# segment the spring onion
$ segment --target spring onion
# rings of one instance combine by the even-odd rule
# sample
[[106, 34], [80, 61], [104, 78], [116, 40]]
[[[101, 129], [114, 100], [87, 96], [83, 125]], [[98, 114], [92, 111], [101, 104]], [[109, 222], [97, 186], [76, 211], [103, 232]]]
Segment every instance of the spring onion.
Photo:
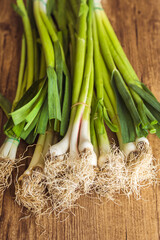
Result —
[[[148, 88], [138, 78], [121, 46], [115, 33], [104, 11], [100, 0], [71, 0], [67, 1], [35, 0], [27, 4], [27, 10], [22, 0], [17, 0], [17, 4], [13, 7], [21, 15], [24, 26], [24, 35], [22, 39], [21, 61], [20, 65], [17, 92], [11, 111], [8, 115], [9, 119], [4, 128], [7, 139], [0, 149], [1, 156], [0, 167], [0, 189], [4, 190], [10, 183], [10, 177], [17, 150], [19, 139], [25, 140], [28, 144], [32, 144], [38, 138], [33, 156], [28, 167], [16, 183], [16, 200], [18, 204], [25, 207], [31, 212], [36, 215], [54, 211], [58, 214], [76, 206], [77, 199], [82, 195], [96, 193], [100, 196], [113, 200], [116, 194], [134, 195], [139, 199], [141, 188], [154, 183], [156, 179], [157, 168], [147, 136], [149, 133], [156, 134], [160, 137], [160, 104]], [[3, 99], [0, 94], [0, 102], [6, 112], [10, 109], [10, 104]], [[108, 136], [109, 130], [117, 136], [117, 141], [112, 141]], [[57, 134], [61, 137], [57, 140]], [[6, 174], [6, 169], [10, 172]]]

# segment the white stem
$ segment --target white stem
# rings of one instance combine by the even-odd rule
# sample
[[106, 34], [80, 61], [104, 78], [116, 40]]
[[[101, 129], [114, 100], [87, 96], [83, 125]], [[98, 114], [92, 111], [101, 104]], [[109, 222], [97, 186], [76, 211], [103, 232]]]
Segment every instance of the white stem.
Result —
[[14, 140], [11, 147], [8, 155], [9, 159], [14, 160], [16, 157], [17, 150], [19, 143], [19, 141], [18, 140]]
[[107, 158], [106, 157], [107, 153], [105, 154], [101, 154], [98, 159], [98, 166], [101, 168], [105, 166]]
[[143, 142], [149, 146], [150, 145], [148, 139], [144, 137], [140, 138], [137, 138], [136, 141], [136, 145], [141, 142]]
[[100, 155], [98, 159], [98, 166], [101, 168], [105, 166], [106, 165], [107, 157], [111, 152], [111, 148], [109, 144], [107, 146], [106, 144], [103, 148], [103, 150], [100, 150]]
[[73, 125], [71, 136], [70, 143], [70, 152], [74, 154], [78, 154], [78, 148], [77, 150], [78, 140], [81, 122], [81, 116], [79, 116], [77, 121]]
[[42, 0], [44, 1], [39, 1], [39, 6], [40, 10], [44, 12], [45, 13], [47, 13], [46, 7], [47, 3], [48, 0]]
[[13, 139], [8, 138], [6, 142], [5, 141], [4, 146], [1, 153], [1, 157], [6, 158], [7, 158], [13, 142]]
[[70, 123], [70, 125], [67, 132], [65, 136], [61, 141], [54, 145], [50, 147], [49, 151], [50, 151], [51, 156], [59, 156], [64, 154], [68, 151], [69, 147], [71, 133], [72, 129], [72, 125]]
[[128, 157], [131, 152], [135, 152], [136, 150], [136, 146], [134, 142], [132, 142], [130, 143], [124, 144], [123, 149], [123, 151], [127, 157]]
[[80, 133], [79, 146], [79, 151], [82, 152], [86, 150], [89, 150], [90, 151], [92, 155], [91, 160], [91, 165], [96, 166], [97, 166], [97, 157], [94, 151], [93, 146], [91, 142], [90, 135], [90, 124], [88, 120], [84, 120], [83, 118], [81, 125]]
[[[79, 150], [80, 152], [85, 150], [84, 149], [88, 147], [88, 144], [87, 143], [90, 143], [91, 141], [90, 137], [89, 124], [87, 120], [82, 120], [80, 132], [79, 146]], [[86, 146], [85, 143], [87, 144]]]
[[100, 7], [101, 9], [102, 6], [101, 4], [101, 0], [94, 0], [94, 6], [95, 8]]

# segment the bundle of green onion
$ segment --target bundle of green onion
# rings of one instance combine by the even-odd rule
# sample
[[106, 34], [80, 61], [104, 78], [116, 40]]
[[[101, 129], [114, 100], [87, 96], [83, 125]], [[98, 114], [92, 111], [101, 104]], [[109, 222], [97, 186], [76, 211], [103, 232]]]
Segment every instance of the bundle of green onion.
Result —
[[[19, 13], [23, 13], [23, 19], [22, 17], [24, 27], [25, 37], [23, 34], [22, 40], [21, 55], [21, 59], [18, 80], [18, 85], [15, 99], [13, 103], [12, 108], [7, 104], [6, 103], [5, 105], [6, 101], [1, 101], [1, 105], [3, 109], [7, 115], [7, 117], [9, 117], [8, 113], [9, 113], [11, 109], [12, 113], [16, 107], [17, 103], [25, 92], [32, 84], [34, 76], [34, 72], [33, 71], [34, 67], [33, 48], [33, 40], [30, 23], [27, 12], [24, 5], [23, 1], [19, 1], [18, 4], [21, 6], [17, 9], [19, 9]], [[20, 141], [20, 137], [14, 131], [10, 131], [10, 133], [1, 147], [0, 152], [0, 193], [3, 193], [6, 188], [11, 184], [11, 174], [14, 166], [17, 162], [16, 157], [17, 149]], [[12, 120], [10, 119], [5, 127], [11, 124]]]
[[[8, 121], [3, 129], [8, 138], [1, 148], [0, 163], [0, 190], [4, 191], [9, 184], [11, 172], [16, 161], [17, 143], [22, 139], [31, 145], [38, 138], [33, 156], [27, 169], [19, 178], [16, 184], [16, 201], [33, 213], [39, 215], [45, 212], [53, 212], [59, 213], [76, 206], [76, 201], [81, 195], [95, 193], [113, 200], [116, 193], [129, 195], [133, 193], [139, 197], [141, 188], [153, 183], [156, 179], [157, 166], [153, 164], [154, 160], [147, 136], [149, 132], [160, 136], [160, 120], [159, 116], [160, 104], [146, 86], [140, 82], [127, 58], [105, 13], [99, 0], [72, 0], [66, 1], [42, 0], [27, 1], [26, 7], [22, 0], [18, 0], [14, 8], [22, 18], [24, 29], [24, 34], [22, 40], [21, 61], [20, 65], [17, 92], [11, 111], [9, 103], [0, 96], [1, 105], [8, 114]], [[116, 133], [118, 144], [111, 142], [108, 136], [107, 131]]]
[[[9, 138], [8, 142], [11, 142], [13, 135], [18, 139], [23, 139], [30, 144], [34, 143], [37, 136], [39, 135], [37, 145], [32, 159], [28, 168], [18, 180], [16, 188], [16, 196], [17, 202], [21, 203], [32, 211], [38, 213], [37, 209], [41, 210], [45, 203], [43, 195], [46, 195], [46, 187], [44, 183], [45, 179], [43, 172], [44, 166], [44, 156], [52, 142], [53, 134], [53, 130], [60, 132], [61, 136], [65, 134], [68, 124], [68, 120], [70, 112], [70, 79], [62, 46], [57, 34], [57, 32], [50, 17], [50, 11], [46, 12], [39, 1], [36, 1], [32, 4], [29, 0], [27, 6], [27, 10], [22, 0], [17, 0], [17, 5], [14, 5], [14, 8], [20, 15], [24, 24], [25, 33], [22, 42], [22, 52], [18, 83], [17, 94], [13, 104], [12, 111], [9, 115], [10, 117], [4, 129]], [[10, 169], [7, 176], [2, 175], [3, 181], [7, 184], [11, 171]], [[8, 170], [3, 163], [5, 161], [1, 161], [2, 165], [2, 172], [5, 172], [4, 169]], [[27, 41], [27, 47], [28, 51], [26, 55], [26, 43]], [[24, 94], [22, 91], [24, 88]]]
[[[98, 71], [102, 73], [101, 76], [104, 86], [101, 97], [104, 101], [111, 120], [119, 129], [117, 133], [120, 149], [125, 155], [126, 160], [123, 176], [117, 174], [121, 189], [128, 194], [133, 192], [139, 195], [140, 185], [144, 186], [150, 182], [151, 184], [155, 176], [155, 168], [153, 162], [153, 158], [150, 146], [148, 140], [146, 139], [148, 132], [155, 133], [159, 136], [159, 118], [160, 104], [146, 86], [140, 82], [137, 76], [129, 62], [121, 46], [99, 1], [94, 1], [94, 23], [93, 27], [97, 33], [97, 38], [98, 46], [95, 51], [99, 48], [99, 60]], [[98, 95], [98, 83], [97, 85], [97, 97]], [[97, 55], [96, 57], [95, 63], [96, 65]], [[111, 96], [114, 94], [115, 97]]]
[[77, 36], [76, 41], [76, 46], [74, 50], [75, 54], [74, 59], [73, 82], [72, 95], [72, 103], [70, 120], [67, 132], [64, 138], [58, 143], [49, 148], [50, 149], [45, 162], [45, 172], [47, 180], [47, 186], [53, 202], [54, 210], [61, 211], [69, 209], [73, 206], [75, 201], [79, 198], [81, 194], [87, 194], [91, 189], [95, 176], [95, 172], [93, 166], [96, 166], [97, 162], [97, 157], [93, 150], [93, 146], [91, 142], [90, 133], [90, 109], [92, 97], [94, 80], [93, 63], [93, 50], [92, 27], [92, 1], [89, 1], [89, 6], [87, 5], [87, 1], [81, 1], [78, 16], [78, 22], [76, 32]]
[[[19, 178], [17, 188], [17, 201], [25, 206], [30, 210], [36, 214], [41, 213], [42, 209], [48, 205], [48, 199], [46, 187], [46, 178], [44, 175], [44, 157], [49, 147], [52, 143], [53, 133], [53, 129], [61, 134], [59, 135], [64, 135], [67, 127], [70, 110], [70, 83], [68, 70], [66, 65], [64, 52], [52, 19], [50, 16], [51, 12], [51, 5], [47, 12], [47, 2], [34, 1], [32, 8], [34, 16], [37, 34], [40, 38], [40, 43], [42, 44], [41, 59], [39, 82], [35, 82], [36, 86], [32, 85], [31, 90], [33, 86], [37, 89], [37, 85], [40, 84], [38, 90], [38, 91], [28, 103], [18, 110], [19, 116], [22, 116], [22, 112], [25, 107], [25, 113], [29, 111], [27, 115], [23, 117], [24, 124], [25, 126], [21, 135], [22, 138], [24, 130], [25, 132], [25, 137], [32, 140], [40, 133], [33, 157], [28, 168], [23, 175]], [[15, 115], [17, 119], [17, 113], [15, 112], [11, 115], [15, 125]], [[43, 78], [46, 74], [47, 76]]]

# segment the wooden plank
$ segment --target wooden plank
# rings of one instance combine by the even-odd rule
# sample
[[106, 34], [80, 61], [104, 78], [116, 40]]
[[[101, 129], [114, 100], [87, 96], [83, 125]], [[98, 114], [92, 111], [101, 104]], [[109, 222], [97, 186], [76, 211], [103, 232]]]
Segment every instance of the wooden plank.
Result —
[[[106, 202], [100, 205], [96, 204], [95, 200], [84, 197], [77, 202], [85, 208], [73, 209], [73, 215], [70, 215], [64, 222], [64, 217], [61, 218], [62, 222], [53, 216], [49, 217], [44, 216], [41, 220], [31, 218], [20, 220], [24, 215], [21, 210], [14, 201], [14, 183], [5, 193], [3, 201], [3, 207], [0, 219], [0, 239], [5, 240], [23, 240], [40, 239], [67, 240], [126, 240], [156, 240], [160, 239], [160, 189], [158, 185], [156, 188], [151, 187], [143, 191], [141, 200], [127, 199], [123, 196], [119, 196], [119, 205], [112, 202]], [[103, 4], [111, 22], [127, 54], [139, 77], [154, 93], [160, 101], [160, 86], [159, 86], [160, 72], [160, 0], [155, 1], [151, 0], [131, 0], [103, 0]], [[0, 91], [11, 100], [13, 100], [16, 88], [20, 53], [22, 26], [20, 18], [14, 13], [10, 5], [10, 0], [0, 1], [0, 7], [1, 11], [0, 18]], [[156, 136], [150, 136], [149, 139], [153, 148], [154, 155], [158, 158], [160, 154], [159, 141]], [[2, 132], [6, 119], [0, 109], [0, 120], [1, 132], [0, 145], [3, 142], [5, 137]], [[24, 151], [26, 145], [23, 143], [20, 152]], [[25, 165], [21, 170], [24, 171]]]

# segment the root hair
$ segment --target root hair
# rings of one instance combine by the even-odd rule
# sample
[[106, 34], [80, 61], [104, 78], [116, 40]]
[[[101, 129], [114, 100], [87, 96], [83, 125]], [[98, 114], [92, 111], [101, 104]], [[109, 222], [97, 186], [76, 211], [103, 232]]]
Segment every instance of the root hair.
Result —
[[114, 201], [114, 198], [115, 194], [123, 192], [124, 194], [126, 191], [126, 180], [127, 182], [126, 167], [125, 157], [124, 154], [115, 146], [113, 146], [107, 154], [103, 154], [103, 158], [105, 159], [103, 167], [99, 168], [97, 171], [97, 176], [95, 180], [94, 189], [97, 194], [101, 197], [104, 197], [110, 200]]
[[31, 173], [32, 174], [28, 175], [24, 173], [18, 180], [15, 187], [16, 193], [16, 199], [15, 199], [18, 204], [26, 208], [33, 214], [39, 216], [43, 214], [48, 210], [49, 206], [49, 198], [46, 189], [46, 185], [45, 176], [41, 168], [36, 167]]
[[0, 157], [0, 195], [3, 194], [4, 191], [11, 185], [12, 181], [12, 171], [14, 167], [14, 163], [15, 163], [13, 160], [5, 158]]
[[135, 157], [128, 162], [127, 170], [128, 180], [128, 195], [134, 194], [134, 195], [137, 199], [140, 198], [141, 189], [148, 187], [151, 185], [153, 185], [157, 180], [158, 163], [157, 162], [153, 156], [152, 151], [150, 147], [145, 144], [146, 145], [141, 146], [139, 153], [137, 157]]
[[61, 213], [69, 211], [70, 212], [73, 207], [78, 207], [76, 200], [82, 195], [89, 193], [91, 190], [95, 176], [94, 167], [90, 164], [92, 159], [90, 159], [92, 155], [90, 151], [86, 150], [80, 154], [76, 157], [69, 154], [64, 155], [52, 158], [48, 156], [45, 162], [45, 172], [47, 181], [47, 185], [49, 193], [52, 197], [52, 204], [57, 216]]

